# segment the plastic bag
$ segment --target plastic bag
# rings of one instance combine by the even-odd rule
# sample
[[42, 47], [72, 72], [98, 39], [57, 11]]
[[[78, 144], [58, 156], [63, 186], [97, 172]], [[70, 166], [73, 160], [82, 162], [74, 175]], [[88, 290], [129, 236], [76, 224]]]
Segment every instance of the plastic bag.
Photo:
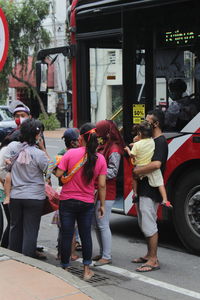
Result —
[[58, 210], [59, 206], [59, 193], [52, 188], [52, 186], [46, 183], [45, 182], [45, 186], [46, 200], [45, 201], [42, 215], [44, 215], [52, 212]]

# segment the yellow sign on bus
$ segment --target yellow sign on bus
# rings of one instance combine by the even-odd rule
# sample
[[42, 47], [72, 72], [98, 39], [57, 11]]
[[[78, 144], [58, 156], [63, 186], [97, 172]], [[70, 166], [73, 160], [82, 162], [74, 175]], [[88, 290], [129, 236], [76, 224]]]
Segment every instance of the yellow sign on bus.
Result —
[[143, 120], [144, 122], [145, 116], [145, 104], [134, 104], [133, 107], [133, 124], [140, 124]]

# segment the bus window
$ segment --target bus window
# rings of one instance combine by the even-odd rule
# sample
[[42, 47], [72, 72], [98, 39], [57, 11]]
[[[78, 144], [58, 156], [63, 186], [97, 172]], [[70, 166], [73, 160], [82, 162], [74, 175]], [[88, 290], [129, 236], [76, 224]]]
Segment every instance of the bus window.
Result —
[[137, 51], [136, 57], [137, 61], [136, 68], [136, 92], [137, 102], [141, 104], [145, 104], [145, 50], [139, 50], [141, 51]]
[[162, 75], [162, 78], [156, 78], [156, 105], [163, 109], [165, 112], [165, 131], [185, 131], [186, 126], [194, 117], [199, 111], [199, 100], [198, 96], [195, 92], [195, 82], [194, 78], [195, 62], [195, 55], [190, 51], [185, 51], [181, 50], [177, 52], [170, 49], [171, 50], [159, 51], [157, 53], [157, 75]]
[[156, 78], [156, 107], [160, 108], [161, 110], [166, 111], [166, 109], [168, 106], [167, 89], [167, 83], [166, 78]]
[[122, 50], [120, 49], [90, 48], [89, 54], [90, 56], [90, 78], [91, 112], [91, 121], [95, 123], [100, 120], [107, 119], [113, 119], [117, 123], [118, 127], [122, 127], [122, 109], [121, 111], [122, 103]]

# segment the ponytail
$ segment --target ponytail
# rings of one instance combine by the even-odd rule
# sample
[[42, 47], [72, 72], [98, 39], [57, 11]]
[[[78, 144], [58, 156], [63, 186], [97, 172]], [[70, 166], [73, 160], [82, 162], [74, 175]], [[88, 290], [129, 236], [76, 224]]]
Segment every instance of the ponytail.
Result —
[[90, 123], [85, 123], [80, 129], [80, 135], [82, 135], [86, 143], [86, 150], [87, 160], [83, 167], [83, 177], [87, 185], [88, 184], [91, 182], [91, 181], [94, 175], [94, 169], [96, 164], [97, 158], [96, 150], [98, 145], [96, 131], [95, 132], [95, 127], [94, 125]]

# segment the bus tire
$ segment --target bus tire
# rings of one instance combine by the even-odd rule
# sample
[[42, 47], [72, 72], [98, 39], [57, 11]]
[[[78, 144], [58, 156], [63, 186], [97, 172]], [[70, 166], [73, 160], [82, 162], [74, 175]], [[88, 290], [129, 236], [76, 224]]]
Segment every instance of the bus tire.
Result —
[[175, 227], [178, 235], [180, 239], [188, 251], [194, 254], [200, 255], [200, 170], [193, 170], [184, 175], [176, 186], [175, 189], [175, 195], [173, 207], [173, 214]]

